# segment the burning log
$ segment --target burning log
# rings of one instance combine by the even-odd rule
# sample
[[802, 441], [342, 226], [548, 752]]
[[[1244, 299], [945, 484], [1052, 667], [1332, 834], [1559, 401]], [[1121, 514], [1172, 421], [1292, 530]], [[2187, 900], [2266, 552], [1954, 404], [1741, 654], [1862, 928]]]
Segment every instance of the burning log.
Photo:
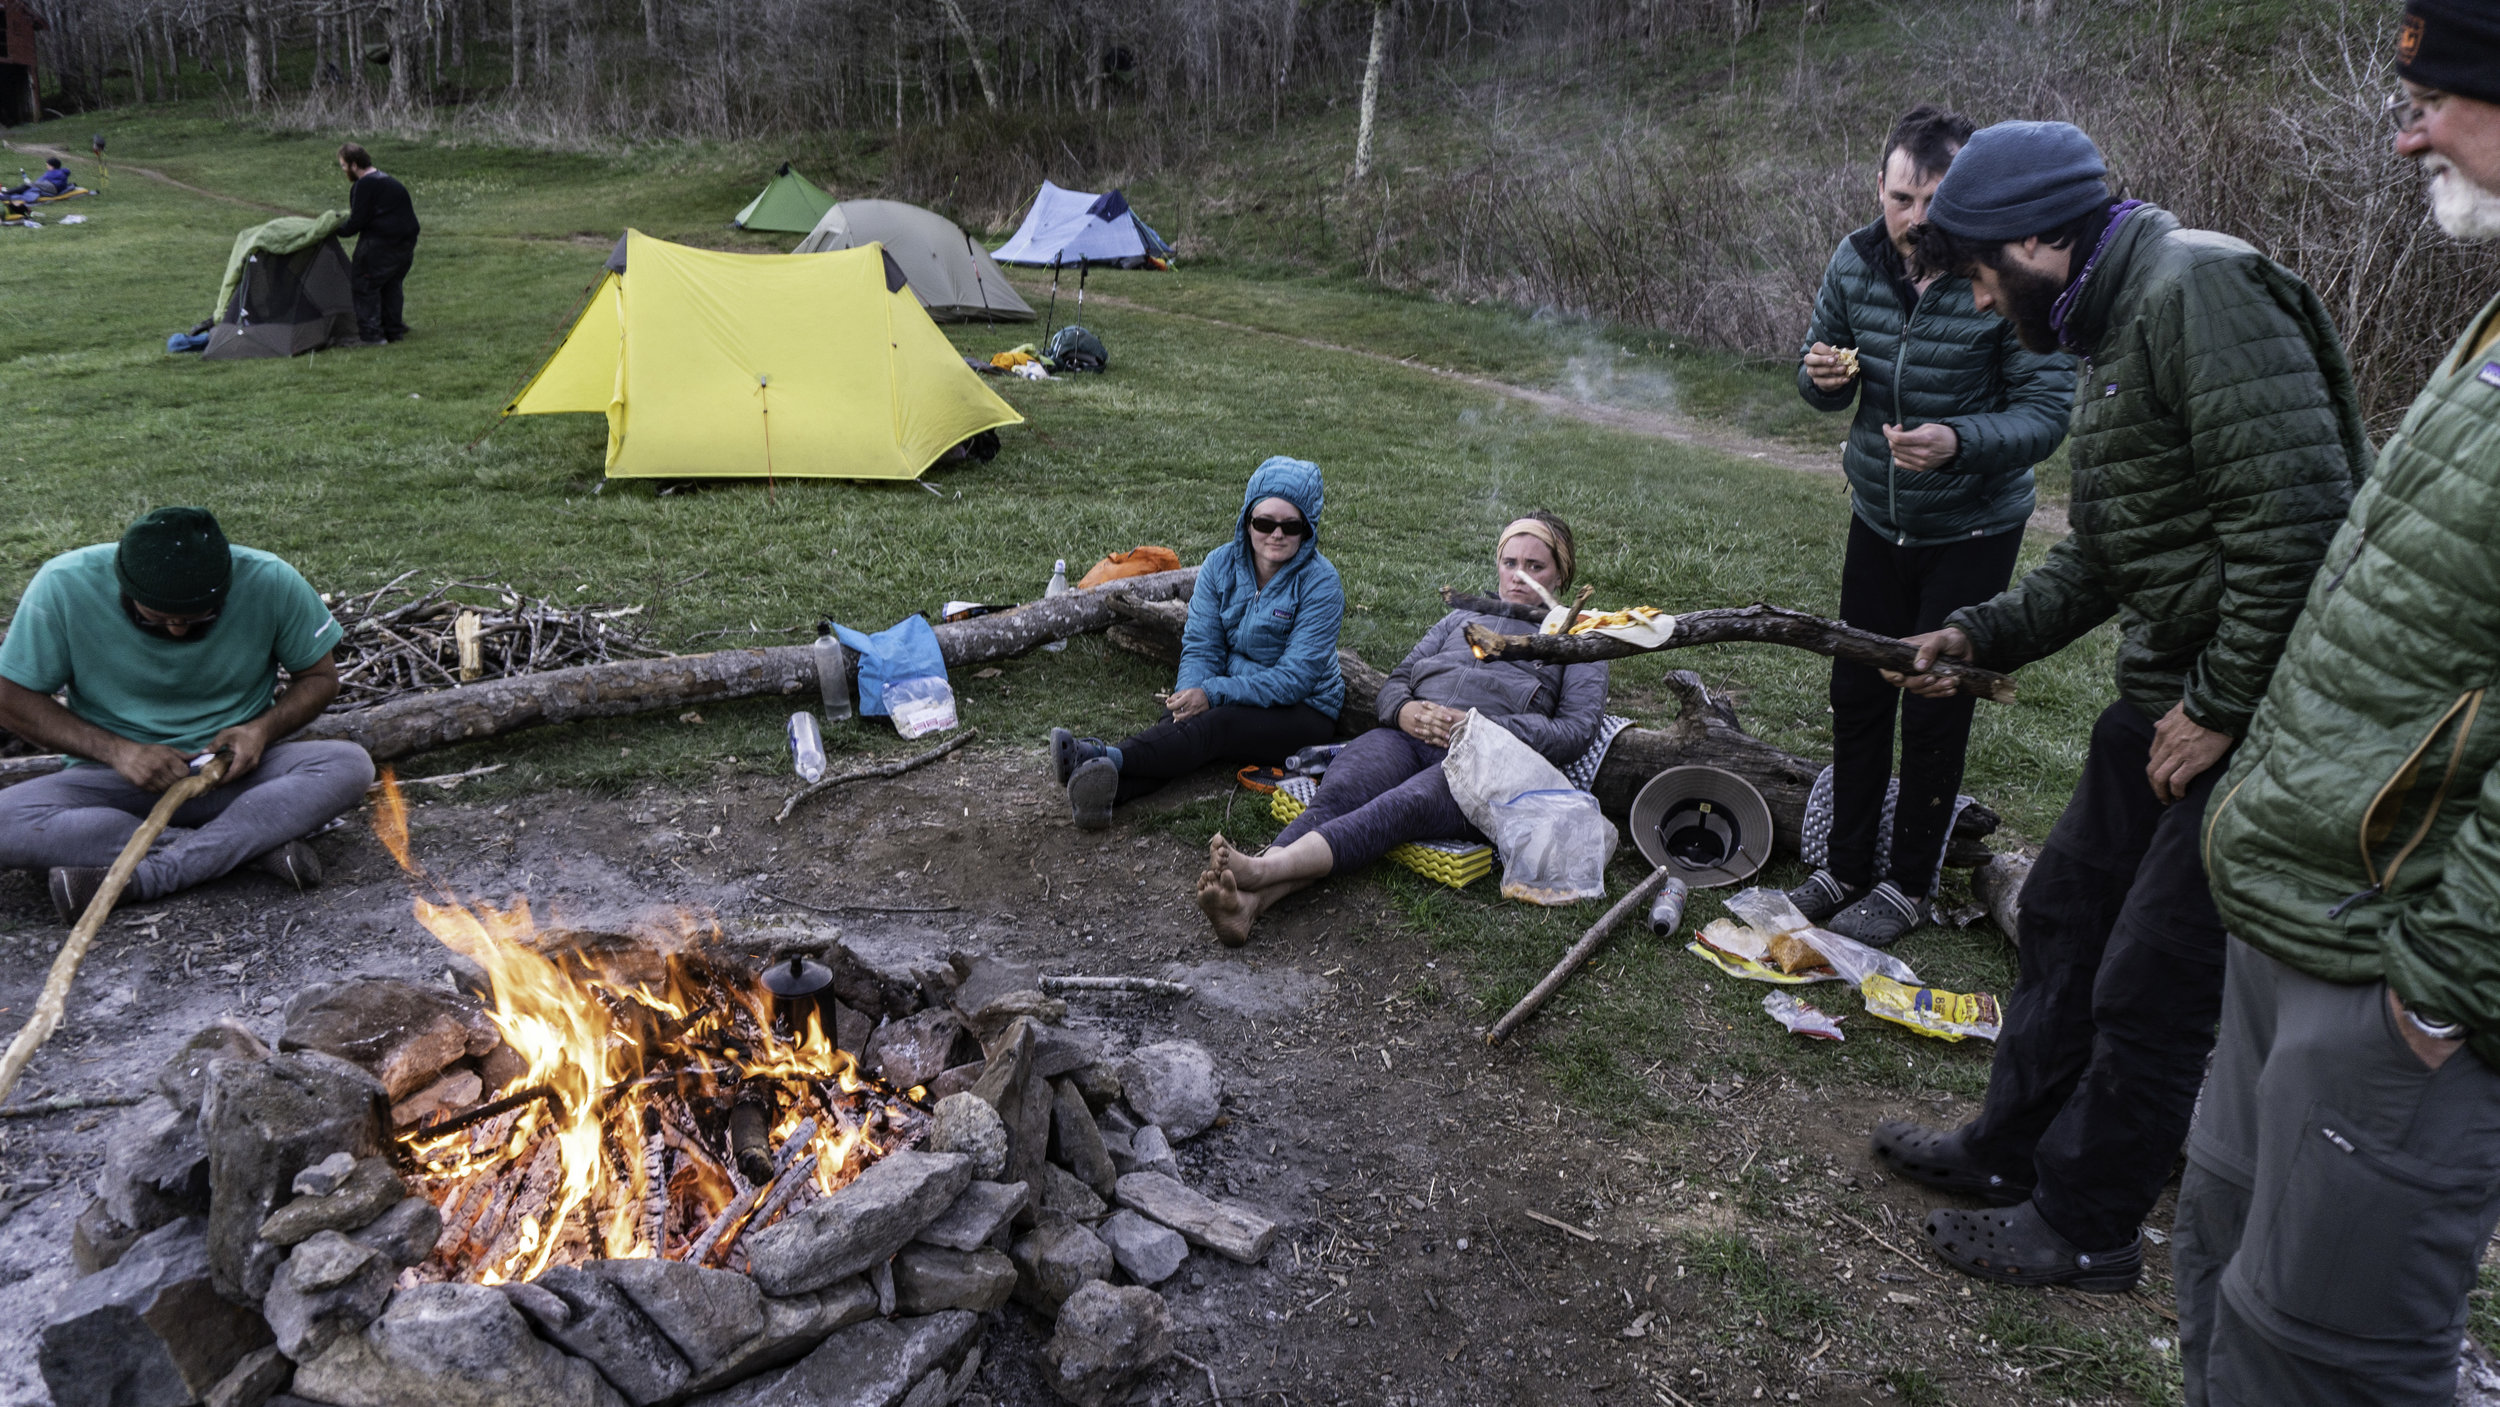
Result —
[[[1470, 625], [1465, 638], [1481, 659], [1529, 659], [1567, 664], [1593, 662], [1706, 644], [1740, 642], [1781, 644], [1894, 672], [1910, 672], [1917, 652], [1900, 640], [1789, 609], [1758, 603], [1747, 607], [1702, 609], [1675, 615], [1672, 637], [1662, 646], [1641, 646], [1598, 633], [1575, 635], [1505, 635], [1480, 625]], [[2016, 697], [2016, 683], [2010, 676], [1941, 658], [1931, 663], [1930, 672], [1952, 680], [1960, 693], [2011, 703]], [[1453, 608], [1540, 622], [1546, 612], [1493, 599], [1463, 594], [1445, 586], [1442, 598]]]

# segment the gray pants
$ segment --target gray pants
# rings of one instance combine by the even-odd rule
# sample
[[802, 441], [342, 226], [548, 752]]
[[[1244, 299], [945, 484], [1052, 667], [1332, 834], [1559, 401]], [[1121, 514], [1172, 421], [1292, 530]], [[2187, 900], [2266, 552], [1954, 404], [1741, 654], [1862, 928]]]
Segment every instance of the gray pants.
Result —
[[[251, 774], [184, 804], [137, 870], [129, 890], [140, 899], [154, 899], [212, 879], [313, 830], [358, 804], [376, 772], [365, 750], [351, 742], [309, 741], [272, 745]], [[103, 867], [111, 864], [159, 797], [129, 783], [107, 766], [79, 766], [0, 790], [0, 868]]]
[[2465, 1049], [2432, 1072], [2410, 1051], [2387, 1008], [2384, 984], [2340, 985], [2314, 979], [2234, 939], [2229, 950], [2220, 1039], [2190, 1137], [2172, 1251], [2189, 1407], [2447, 1407], [2455, 1398], [2457, 1351], [2482, 1250], [2500, 1216], [2500, 1074]]

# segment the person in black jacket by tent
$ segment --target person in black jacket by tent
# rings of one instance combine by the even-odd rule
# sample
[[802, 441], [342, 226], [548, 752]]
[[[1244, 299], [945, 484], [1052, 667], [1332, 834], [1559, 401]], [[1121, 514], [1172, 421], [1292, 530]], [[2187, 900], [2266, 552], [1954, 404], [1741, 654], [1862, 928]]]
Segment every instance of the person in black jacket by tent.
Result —
[[420, 227], [408, 189], [393, 177], [374, 168], [370, 155], [360, 144], [344, 143], [338, 150], [339, 164], [352, 181], [349, 217], [335, 233], [360, 237], [352, 259], [353, 297], [363, 345], [374, 346], [401, 340], [409, 332], [403, 318], [403, 284], [410, 267]]

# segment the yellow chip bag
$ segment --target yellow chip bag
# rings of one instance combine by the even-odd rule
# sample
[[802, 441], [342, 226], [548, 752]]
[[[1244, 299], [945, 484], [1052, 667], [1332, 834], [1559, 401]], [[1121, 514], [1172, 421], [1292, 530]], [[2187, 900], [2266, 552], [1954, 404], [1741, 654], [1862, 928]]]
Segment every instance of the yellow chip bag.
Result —
[[1956, 1042], [1972, 1036], [1993, 1041], [1999, 1033], [2000, 1017], [1997, 999], [1991, 993], [1959, 994], [1926, 987], [1913, 987], [1881, 974], [1869, 974], [1859, 985], [1868, 1013], [1929, 1036]]

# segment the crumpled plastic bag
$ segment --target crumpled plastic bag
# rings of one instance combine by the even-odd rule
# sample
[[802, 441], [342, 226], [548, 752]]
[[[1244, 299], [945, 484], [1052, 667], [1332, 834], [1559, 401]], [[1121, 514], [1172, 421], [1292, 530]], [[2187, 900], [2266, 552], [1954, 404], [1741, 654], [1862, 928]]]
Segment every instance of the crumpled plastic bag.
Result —
[[1487, 831], [1504, 863], [1501, 896], [1551, 907], [1605, 897], [1605, 869], [1620, 840], [1617, 832], [1591, 794], [1567, 788], [1523, 792], [1494, 807], [1494, 826]]
[[1775, 991], [1764, 996], [1762, 1006], [1766, 1013], [1792, 1033], [1813, 1038], [1838, 1042], [1846, 1039], [1839, 1027], [1840, 1018], [1829, 1015], [1789, 992]]
[[[1754, 887], [1731, 896], [1724, 902], [1728, 910], [1765, 939], [1790, 934], [1822, 953], [1839, 976], [1859, 989], [1868, 1014], [1935, 1038], [1956, 1042], [1971, 1037], [1995, 1041], [2001, 1027], [2000, 1007], [1993, 993], [1961, 994], [1928, 987], [1907, 964], [1889, 954], [1810, 924], [1780, 890]], [[1700, 954], [1731, 974], [1766, 981], [1794, 981], [1786, 976], [1760, 976], [1735, 969], [1706, 952]], [[1778, 968], [1763, 966], [1763, 973], [1778, 974]]]

